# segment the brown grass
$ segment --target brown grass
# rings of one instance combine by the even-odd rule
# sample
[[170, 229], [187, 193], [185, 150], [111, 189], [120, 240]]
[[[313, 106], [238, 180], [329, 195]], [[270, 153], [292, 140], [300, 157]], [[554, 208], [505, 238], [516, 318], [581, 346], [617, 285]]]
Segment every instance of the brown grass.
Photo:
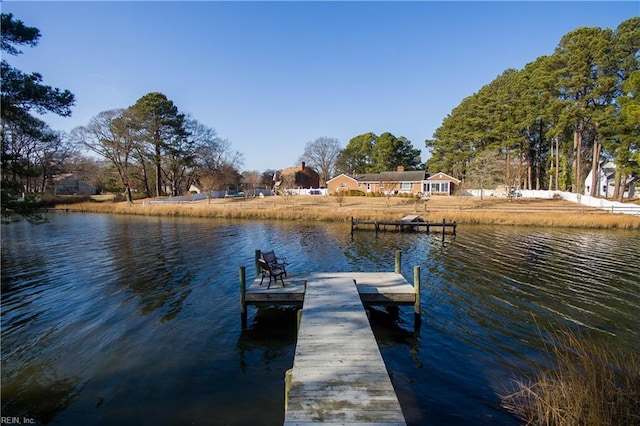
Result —
[[555, 362], [552, 368], [547, 371], [540, 371], [531, 382], [517, 381], [517, 391], [503, 397], [503, 406], [514, 413], [528, 424], [537, 425], [621, 425], [628, 426], [640, 424], [640, 355], [627, 348], [610, 346], [565, 329], [552, 335], [552, 340], [545, 347], [547, 353]]
[[407, 214], [418, 214], [425, 220], [440, 222], [444, 219], [462, 224], [487, 224], [620, 229], [640, 229], [640, 218], [635, 216], [609, 213], [605, 211], [583, 207], [563, 200], [541, 200], [521, 199], [511, 201], [491, 198], [482, 200], [472, 197], [433, 197], [427, 201], [415, 200], [397, 197], [347, 197], [299, 196], [283, 197], [279, 196], [262, 198], [218, 199], [178, 204], [143, 204], [142, 200], [130, 205], [124, 202], [89, 202], [60, 206], [66, 210], [71, 211], [160, 216], [293, 220], [349, 222], [352, 217], [362, 220], [395, 220]]

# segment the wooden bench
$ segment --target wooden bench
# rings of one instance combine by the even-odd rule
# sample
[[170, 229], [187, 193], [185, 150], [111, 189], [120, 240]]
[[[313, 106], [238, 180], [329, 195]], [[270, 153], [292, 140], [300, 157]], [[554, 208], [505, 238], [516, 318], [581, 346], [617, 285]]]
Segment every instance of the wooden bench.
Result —
[[269, 264], [265, 259], [261, 258], [258, 261], [260, 265], [262, 274], [260, 285], [262, 285], [264, 279], [267, 275], [269, 278], [269, 283], [267, 288], [269, 289], [272, 279], [276, 284], [279, 277], [281, 281], [284, 288], [285, 284], [283, 278], [286, 274], [284, 267], [281, 267], [274, 264]]

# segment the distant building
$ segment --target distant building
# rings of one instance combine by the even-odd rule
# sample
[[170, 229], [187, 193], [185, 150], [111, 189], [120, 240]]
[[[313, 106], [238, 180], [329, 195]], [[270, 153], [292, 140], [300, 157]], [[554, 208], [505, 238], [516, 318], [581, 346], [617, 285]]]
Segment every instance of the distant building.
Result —
[[404, 193], [418, 195], [430, 194], [443, 195], [452, 195], [455, 191], [456, 187], [460, 185], [461, 181], [444, 173], [438, 173], [434, 175], [428, 175], [424, 170], [414, 171], [405, 171], [400, 165], [396, 171], [383, 172], [374, 174], [349, 175], [343, 174], [327, 181], [327, 187], [329, 194], [334, 194], [341, 191], [358, 190], [365, 193], [374, 192], [389, 194], [399, 194]]
[[[596, 171], [597, 175], [596, 180], [595, 197], [612, 198], [615, 190], [615, 183], [616, 165], [612, 162], [609, 161], [600, 163]], [[630, 198], [634, 198], [634, 185], [638, 179], [635, 176], [627, 177], [624, 190], [624, 196]], [[593, 182], [593, 178], [594, 170], [592, 169], [587, 176], [584, 182], [584, 195], [590, 195]]]
[[428, 177], [424, 185], [424, 191], [430, 194], [441, 195], [453, 195], [457, 187], [461, 184], [461, 180], [444, 173], [440, 172], [435, 174]]
[[280, 172], [279, 177], [281, 184], [278, 186], [282, 189], [292, 188], [292, 189], [299, 188], [304, 189], [319, 188], [320, 184], [320, 178], [318, 173], [314, 170], [306, 166], [305, 162], [301, 162], [301, 165], [284, 169]]
[[68, 173], [66, 174], [58, 175], [53, 177], [54, 195], [97, 195], [97, 189], [93, 186], [76, 178], [75, 174]]

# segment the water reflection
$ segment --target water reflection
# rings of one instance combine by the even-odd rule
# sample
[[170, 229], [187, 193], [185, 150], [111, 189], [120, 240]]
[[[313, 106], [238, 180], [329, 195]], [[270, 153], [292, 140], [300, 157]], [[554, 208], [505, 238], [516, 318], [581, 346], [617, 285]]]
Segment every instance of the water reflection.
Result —
[[298, 309], [282, 307], [258, 307], [252, 323], [248, 327], [243, 329], [237, 341], [241, 370], [246, 373], [251, 365], [257, 362], [261, 368], [268, 369], [271, 361], [291, 354], [295, 349]]
[[251, 307], [248, 328], [242, 331], [239, 309], [238, 266], [253, 268], [254, 250], [272, 249], [288, 259], [293, 274], [329, 271], [393, 271], [396, 250], [402, 250], [402, 272], [412, 282], [413, 265], [421, 266], [422, 326], [415, 330], [412, 307], [369, 309], [371, 323], [409, 424], [516, 424], [513, 418], [499, 408], [499, 392], [516, 375], [544, 362], [540, 335], [561, 326], [573, 327], [640, 350], [640, 298], [638, 233], [628, 232], [528, 229], [489, 227], [458, 227], [458, 235], [444, 244], [436, 233], [357, 232], [352, 238], [349, 225], [304, 225], [300, 223], [122, 217], [94, 215], [58, 215], [45, 225], [11, 224], [2, 228], [2, 415], [25, 416], [62, 424], [281, 424], [283, 419], [284, 372], [292, 366], [296, 334], [296, 310]]

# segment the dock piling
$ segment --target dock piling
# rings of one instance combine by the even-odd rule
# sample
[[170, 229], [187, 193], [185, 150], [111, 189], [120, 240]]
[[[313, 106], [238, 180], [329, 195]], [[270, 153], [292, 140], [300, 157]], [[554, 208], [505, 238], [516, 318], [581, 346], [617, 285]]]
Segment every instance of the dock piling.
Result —
[[420, 295], [420, 266], [414, 266], [414, 289], [415, 293], [414, 312], [414, 319], [416, 326], [419, 326], [421, 319]]
[[401, 250], [396, 250], [395, 255], [395, 270], [394, 270], [396, 274], [400, 274], [401, 272]]
[[244, 266], [240, 266], [239, 269], [240, 291], [240, 308], [241, 312], [242, 328], [246, 328], [247, 320], [246, 296], [246, 272]]
[[259, 262], [260, 257], [261, 259], [261, 250], [255, 250], [255, 257], [254, 261], [255, 267], [255, 276], [258, 277], [261, 273], [261, 268]]

